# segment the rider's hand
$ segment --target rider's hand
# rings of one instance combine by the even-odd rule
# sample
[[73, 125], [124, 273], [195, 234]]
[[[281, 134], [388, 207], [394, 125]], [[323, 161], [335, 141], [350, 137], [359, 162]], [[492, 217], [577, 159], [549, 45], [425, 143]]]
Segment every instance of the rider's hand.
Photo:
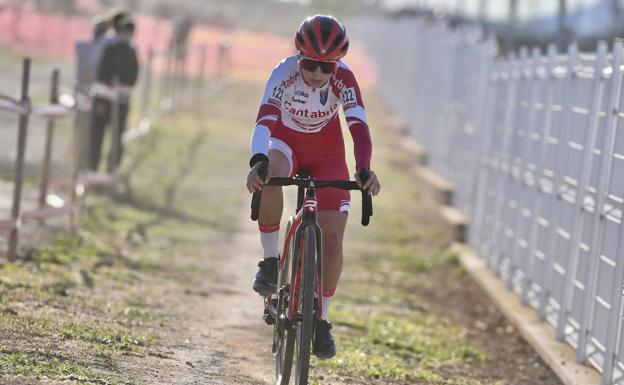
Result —
[[247, 179], [246, 185], [249, 192], [252, 193], [258, 191], [262, 189], [263, 185], [269, 181], [271, 176], [271, 172], [270, 165], [267, 165], [267, 175], [264, 181], [263, 181], [258, 174], [258, 169], [262, 163], [258, 161], [252, 168], [248, 174]]
[[358, 173], [357, 171], [354, 175], [356, 182], [361, 189], [367, 190], [370, 195], [377, 196], [381, 189], [381, 186], [376, 174], [371, 170], [369, 172], [369, 177], [363, 185]]

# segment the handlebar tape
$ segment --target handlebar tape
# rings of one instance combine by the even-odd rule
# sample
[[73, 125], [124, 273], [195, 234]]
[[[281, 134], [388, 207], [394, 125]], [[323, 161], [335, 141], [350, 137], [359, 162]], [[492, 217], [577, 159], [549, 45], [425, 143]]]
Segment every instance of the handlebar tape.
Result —
[[[371, 195], [366, 191], [362, 190], [362, 212], [361, 225], [366, 226], [370, 223], [370, 218], [373, 214], [372, 199]], [[366, 182], [370, 176], [370, 171], [365, 168], [361, 168], [358, 174], [363, 185]]]
[[[251, 220], [256, 221], [259, 216], [260, 205], [262, 192], [263, 191], [259, 190], [254, 192], [252, 197], [251, 208]], [[258, 170], [258, 174], [260, 178], [264, 181], [266, 178], [268, 171], [268, 161], [263, 161], [259, 163]]]

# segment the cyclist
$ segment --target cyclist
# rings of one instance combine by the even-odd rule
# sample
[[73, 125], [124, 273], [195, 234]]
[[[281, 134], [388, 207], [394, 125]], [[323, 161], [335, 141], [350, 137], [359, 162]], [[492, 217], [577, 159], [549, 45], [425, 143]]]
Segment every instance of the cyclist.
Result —
[[[373, 171], [363, 186], [356, 171], [362, 168], [370, 169], [372, 146], [367, 120], [358, 84], [351, 70], [341, 59], [347, 53], [349, 42], [345, 27], [333, 16], [316, 15], [305, 18], [294, 35], [297, 53], [282, 60], [272, 72], [265, 88], [251, 141], [251, 170], [247, 177], [247, 187], [250, 193], [262, 189], [263, 193], [258, 221], [263, 254], [252, 288], [261, 295], [268, 295], [276, 290], [278, 256], [278, 237], [283, 205], [282, 187], [264, 186], [271, 176], [283, 177], [294, 176], [301, 168], [317, 179], [349, 179], [338, 109], [342, 107], [354, 144], [356, 167], [355, 178], [359, 186], [376, 196], [382, 187]], [[322, 306], [323, 312], [316, 327], [313, 353], [322, 360], [335, 356], [336, 349], [327, 315], [342, 270], [343, 260], [343, 237], [350, 205], [350, 195], [348, 191], [332, 188], [318, 189], [318, 219], [323, 235], [324, 274]], [[269, 161], [269, 174], [263, 181], [256, 170], [262, 161]]]

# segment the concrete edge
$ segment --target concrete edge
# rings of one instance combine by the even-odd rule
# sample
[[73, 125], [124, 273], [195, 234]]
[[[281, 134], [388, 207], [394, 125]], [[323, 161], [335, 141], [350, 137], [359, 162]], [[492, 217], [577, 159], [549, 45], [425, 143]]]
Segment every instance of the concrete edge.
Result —
[[430, 168], [423, 166], [418, 166], [415, 170], [416, 177], [422, 181], [429, 191], [434, 201], [441, 205], [452, 205], [454, 185], [445, 178], [436, 173]]
[[404, 136], [401, 144], [407, 151], [411, 153], [414, 158], [417, 165], [425, 165], [427, 162], [428, 154], [426, 148], [412, 138], [408, 136]]
[[441, 215], [445, 224], [453, 234], [453, 240], [457, 242], [466, 242], [466, 237], [468, 222], [468, 220], [464, 214], [458, 210], [452, 207], [448, 206], [441, 206], [440, 211]]
[[452, 202], [452, 194], [454, 187], [452, 183], [426, 166], [428, 153], [425, 147], [411, 137], [407, 135], [407, 125], [402, 121], [398, 119], [394, 119], [392, 124], [396, 124], [404, 135], [400, 144], [403, 149], [410, 153], [414, 160], [414, 164], [413, 171], [415, 176], [423, 181], [429, 193], [436, 203], [443, 205], [450, 205]]
[[497, 277], [487, 266], [484, 260], [478, 257], [474, 250], [465, 244], [455, 243], [452, 249], [457, 252], [460, 263], [485, 292], [511, 323], [518, 329], [521, 334], [565, 385], [600, 385], [601, 377], [598, 371], [591, 367], [577, 363], [575, 350], [569, 344], [555, 340], [554, 331], [548, 323], [539, 321], [535, 310], [528, 306], [523, 306], [515, 292], [508, 290], [504, 282]]

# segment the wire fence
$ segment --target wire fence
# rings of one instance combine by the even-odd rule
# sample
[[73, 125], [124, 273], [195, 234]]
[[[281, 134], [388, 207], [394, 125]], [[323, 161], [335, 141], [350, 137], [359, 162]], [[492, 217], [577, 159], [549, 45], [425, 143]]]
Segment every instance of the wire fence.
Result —
[[[74, 87], [62, 87], [60, 81], [60, 71], [56, 68], [50, 77], [48, 102], [34, 101], [31, 92], [31, 60], [27, 58], [22, 64], [20, 93], [18, 97], [0, 93], [0, 120], [3, 124], [4, 146], [14, 149], [14, 159], [2, 158], [2, 177], [0, 207], [0, 235], [5, 235], [7, 240], [6, 254], [9, 261], [16, 259], [20, 235], [31, 222], [46, 228], [47, 221], [56, 218], [67, 219], [67, 231], [74, 232], [76, 224], [76, 216], [81, 206], [82, 198], [92, 185], [114, 186], [117, 180], [116, 164], [109, 165], [107, 173], [87, 170], [88, 149], [92, 100], [91, 92]], [[139, 100], [133, 107], [138, 111], [130, 129], [122, 134], [122, 141], [126, 143], [141, 137], [149, 132], [151, 123], [177, 107], [189, 104], [218, 89], [223, 74], [215, 72], [210, 80], [205, 67], [207, 52], [205, 46], [191, 47], [200, 57], [199, 68], [190, 73], [186, 61], [174, 54], [175, 50], [155, 51], [149, 50], [140, 81], [136, 88]], [[114, 163], [115, 155], [121, 150], [114, 139], [118, 133], [117, 119], [113, 118], [109, 144], [113, 155], [108, 159]], [[127, 91], [112, 87], [106, 90], [112, 103], [114, 117], [118, 99]], [[7, 135], [11, 128], [6, 124], [14, 122], [12, 135]], [[12, 138], [14, 145], [7, 144], [6, 137]], [[29, 163], [32, 169], [27, 173], [24, 166]], [[40, 139], [33, 143], [28, 143], [31, 138]], [[102, 89], [97, 97], [102, 97]]]
[[[368, 21], [358, 34], [369, 43], [370, 51], [378, 60], [380, 84], [384, 95], [399, 115], [409, 123], [412, 135], [427, 147], [429, 165], [454, 183], [456, 193], [454, 205], [469, 217], [469, 242], [510, 289], [517, 292], [523, 304], [534, 307], [539, 318], [554, 327], [556, 340], [565, 341], [576, 348], [578, 362], [588, 362], [602, 373], [602, 384], [624, 384], [623, 296], [624, 268], [622, 209], [624, 202], [624, 102], [621, 97], [624, 72], [622, 57], [623, 41], [615, 40], [610, 51], [607, 42], [600, 42], [595, 53], [580, 52], [573, 43], [564, 54], [551, 45], [546, 53], [525, 49], [507, 58], [497, 58], [495, 41], [484, 38], [475, 27], [450, 28], [443, 22], [420, 19]], [[410, 44], [390, 44], [397, 35], [410, 39]]]

